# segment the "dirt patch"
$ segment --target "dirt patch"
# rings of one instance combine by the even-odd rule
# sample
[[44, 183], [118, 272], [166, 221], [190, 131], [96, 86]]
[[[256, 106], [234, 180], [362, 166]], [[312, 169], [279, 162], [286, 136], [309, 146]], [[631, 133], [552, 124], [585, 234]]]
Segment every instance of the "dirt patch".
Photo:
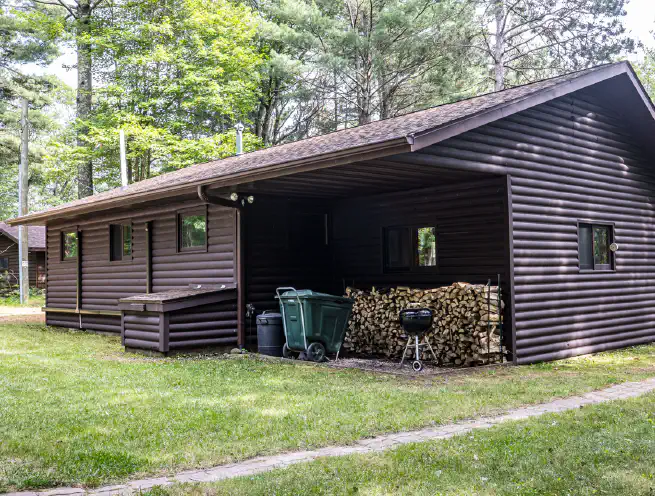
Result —
[[39, 307], [0, 306], [0, 324], [5, 323], [40, 323], [45, 322], [45, 315]]
[[398, 360], [394, 361], [386, 359], [364, 358], [339, 358], [339, 360], [328, 362], [328, 366], [336, 368], [353, 368], [373, 372], [414, 377], [428, 377], [448, 375], [473, 373], [494, 368], [504, 367], [509, 364], [494, 364], [485, 366], [469, 367], [439, 367], [432, 365], [428, 362], [423, 362], [423, 369], [419, 372], [415, 372], [412, 368], [412, 360], [406, 360], [401, 368]]

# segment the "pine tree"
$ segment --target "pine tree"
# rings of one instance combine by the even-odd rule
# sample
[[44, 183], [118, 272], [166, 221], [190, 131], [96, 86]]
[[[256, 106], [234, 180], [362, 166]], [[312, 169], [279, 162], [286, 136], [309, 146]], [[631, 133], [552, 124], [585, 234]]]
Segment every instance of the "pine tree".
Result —
[[549, 77], [562, 73], [577, 70], [610, 61], [616, 56], [634, 50], [634, 41], [625, 35], [625, 30], [621, 19], [626, 13], [624, 7], [626, 0], [479, 0], [479, 34], [476, 45], [493, 69], [490, 77], [495, 90], [501, 90], [508, 84], [519, 84]]

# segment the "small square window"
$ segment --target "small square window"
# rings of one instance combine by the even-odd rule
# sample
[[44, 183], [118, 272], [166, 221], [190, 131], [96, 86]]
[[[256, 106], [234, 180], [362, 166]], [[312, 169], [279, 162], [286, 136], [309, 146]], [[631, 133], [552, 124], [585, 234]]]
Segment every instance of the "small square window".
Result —
[[405, 227], [390, 227], [384, 229], [384, 270], [389, 272], [398, 271], [422, 270], [426, 268], [437, 268], [437, 234], [435, 226], [427, 226], [413, 227], [407, 226]]
[[205, 213], [197, 212], [191, 213], [179, 214], [178, 219], [178, 234], [179, 238], [178, 245], [180, 251], [189, 250], [196, 250], [206, 248], [207, 244], [207, 222]]
[[131, 224], [112, 224], [110, 227], [110, 261], [119, 261], [125, 258], [131, 258], [132, 252], [132, 228]]
[[4, 271], [8, 270], [9, 266], [9, 259], [6, 257], [2, 257], [4, 258], [0, 258], [0, 270]]
[[78, 232], [62, 232], [62, 251], [62, 260], [72, 260], [77, 258], [78, 254]]
[[612, 226], [586, 223], [580, 223], [578, 237], [579, 259], [579, 266], [581, 270], [613, 270], [613, 258], [610, 246], [613, 242], [613, 231]]

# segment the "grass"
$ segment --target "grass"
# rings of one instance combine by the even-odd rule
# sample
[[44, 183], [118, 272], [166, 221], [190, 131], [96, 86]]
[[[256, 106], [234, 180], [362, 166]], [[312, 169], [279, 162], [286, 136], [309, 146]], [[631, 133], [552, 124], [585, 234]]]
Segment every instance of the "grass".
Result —
[[195, 467], [209, 466], [276, 452], [350, 442], [363, 437], [439, 424], [602, 388], [615, 383], [655, 376], [655, 346], [647, 346], [554, 363], [495, 369], [428, 379], [417, 379], [259, 360], [245, 357], [230, 359], [206, 358], [149, 359], [123, 353], [118, 338], [74, 332], [58, 332], [37, 324], [0, 324], [0, 491], [77, 484], [90, 486]]
[[45, 297], [42, 292], [36, 293], [30, 292], [28, 302], [25, 306], [20, 303], [20, 297], [17, 293], [13, 293], [8, 296], [0, 298], [0, 312], [2, 311], [2, 307], [37, 307], [37, 308], [45, 306]]
[[655, 394], [650, 394], [642, 398], [588, 407], [579, 410], [506, 424], [487, 431], [480, 431], [446, 440], [406, 445], [384, 453], [323, 459], [259, 475], [209, 484], [182, 484], [166, 488], [155, 488], [146, 494], [150, 496], [211, 495], [249, 496], [260, 495], [474, 495], [655, 495]]

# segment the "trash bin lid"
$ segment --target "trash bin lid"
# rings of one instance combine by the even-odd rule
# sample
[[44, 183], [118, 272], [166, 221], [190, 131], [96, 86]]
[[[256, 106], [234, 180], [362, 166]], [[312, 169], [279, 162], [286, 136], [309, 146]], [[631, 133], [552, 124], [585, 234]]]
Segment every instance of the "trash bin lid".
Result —
[[318, 299], [334, 301], [345, 302], [354, 302], [354, 300], [350, 298], [317, 292], [310, 290], [300, 290], [296, 291], [287, 291], [282, 293], [281, 297], [286, 298], [295, 298], [297, 297], [303, 299]]
[[282, 318], [281, 313], [269, 311], [266, 311], [256, 317], [256, 323], [259, 324], [277, 323], [281, 324]]

